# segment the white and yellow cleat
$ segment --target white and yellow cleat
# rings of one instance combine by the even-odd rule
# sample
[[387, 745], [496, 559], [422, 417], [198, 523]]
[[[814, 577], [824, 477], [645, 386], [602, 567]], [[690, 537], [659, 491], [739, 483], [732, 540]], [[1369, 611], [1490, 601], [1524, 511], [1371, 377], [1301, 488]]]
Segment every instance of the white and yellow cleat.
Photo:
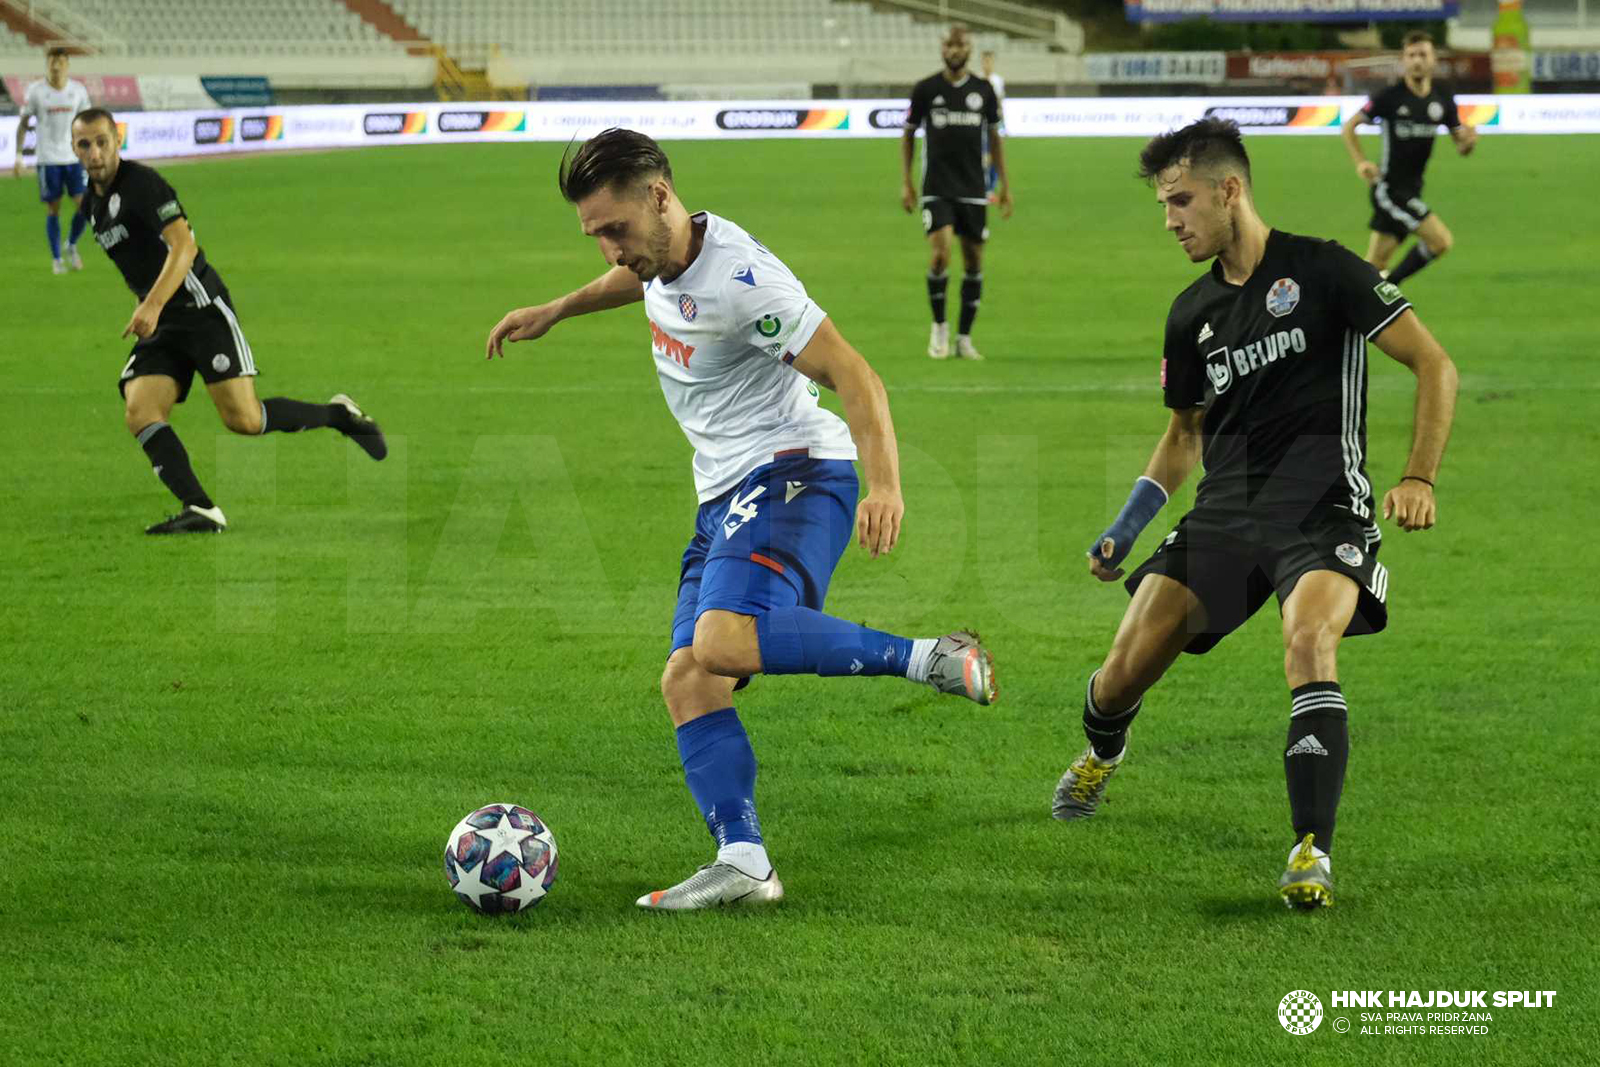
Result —
[[729, 863], [713, 862], [702, 867], [691, 877], [668, 889], [651, 892], [637, 899], [636, 905], [647, 910], [677, 911], [736, 906], [742, 907], [776, 902], [783, 898], [784, 889], [773, 868], [765, 878], [757, 879]]
[[1287, 907], [1307, 910], [1332, 906], [1331, 862], [1328, 855], [1314, 845], [1314, 835], [1308, 833], [1290, 854], [1286, 870], [1279, 883], [1279, 893]]
[[1107, 783], [1126, 756], [1126, 742], [1122, 751], [1114, 759], [1104, 760], [1098, 757], [1091, 746], [1071, 764], [1058, 783], [1053, 799], [1052, 818], [1065, 821], [1088, 818], [1094, 814], [1103, 799]]
[[928, 354], [930, 358], [938, 360], [948, 359], [951, 354], [948, 323], [936, 323], [932, 325], [928, 347]]
[[958, 358], [975, 361], [981, 361], [985, 358], [975, 346], [969, 335], [957, 335], [956, 354]]

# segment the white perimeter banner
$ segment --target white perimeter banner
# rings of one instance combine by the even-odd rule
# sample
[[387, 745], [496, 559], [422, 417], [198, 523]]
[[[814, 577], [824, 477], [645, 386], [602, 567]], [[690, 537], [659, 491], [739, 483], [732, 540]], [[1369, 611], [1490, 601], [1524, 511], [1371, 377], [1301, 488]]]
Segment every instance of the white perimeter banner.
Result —
[[[480, 103], [304, 106], [222, 110], [118, 113], [123, 152], [134, 159], [277, 150], [461, 142], [571, 141], [620, 125], [662, 139], [894, 137], [901, 132], [907, 102], [889, 99], [833, 101]], [[1004, 102], [1005, 134], [1024, 137], [1151, 136], [1212, 114], [1235, 120], [1250, 134], [1331, 134], [1366, 101], [1364, 97], [1178, 97], [1170, 98], [1014, 98]], [[1458, 97], [1463, 119], [1486, 133], [1600, 133], [1600, 94]], [[15, 158], [10, 136], [0, 135], [0, 166]]]

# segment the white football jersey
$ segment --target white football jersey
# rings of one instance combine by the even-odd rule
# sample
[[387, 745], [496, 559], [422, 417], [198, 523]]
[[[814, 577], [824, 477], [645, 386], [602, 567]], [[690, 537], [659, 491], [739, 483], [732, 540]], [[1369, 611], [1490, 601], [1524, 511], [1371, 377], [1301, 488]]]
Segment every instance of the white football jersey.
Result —
[[805, 448], [812, 458], [854, 460], [858, 454], [845, 421], [819, 405], [817, 386], [789, 364], [807, 345], [826, 316], [792, 272], [775, 256], [737, 225], [710, 213], [698, 213], [693, 220], [705, 224], [703, 247], [688, 269], [668, 283], [657, 277], [645, 286], [644, 301], [650, 327], [655, 362], [666, 402], [695, 450], [693, 468], [699, 501], [704, 504], [738, 485], [753, 469], [772, 461], [776, 452]]
[[91, 106], [89, 93], [82, 83], [69, 80], [65, 87], [58, 90], [51, 87], [47, 81], [37, 81], [27, 88], [21, 113], [33, 116], [36, 123], [36, 164], [41, 165], [62, 165], [78, 163], [71, 144], [71, 126], [74, 116]]

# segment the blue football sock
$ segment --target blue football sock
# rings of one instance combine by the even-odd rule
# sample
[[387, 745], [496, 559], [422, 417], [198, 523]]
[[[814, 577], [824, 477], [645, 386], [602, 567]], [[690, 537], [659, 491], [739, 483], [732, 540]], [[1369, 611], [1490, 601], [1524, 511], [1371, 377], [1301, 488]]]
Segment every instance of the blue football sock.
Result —
[[46, 231], [53, 259], [61, 259], [61, 231], [59, 215], [47, 215]]
[[87, 216], [85, 211], [80, 210], [75, 213], [71, 223], [68, 244], [75, 246], [82, 235], [86, 226]]
[[754, 800], [757, 765], [749, 740], [734, 708], [728, 707], [697, 718], [677, 728], [677, 741], [687, 784], [706, 821], [708, 828], [719, 847], [738, 842], [762, 843], [762, 837]]
[[808, 608], [798, 606], [773, 609], [755, 617], [763, 674], [809, 673], [827, 677], [851, 675], [885, 675], [906, 676], [912, 657], [913, 641], [829, 616]]

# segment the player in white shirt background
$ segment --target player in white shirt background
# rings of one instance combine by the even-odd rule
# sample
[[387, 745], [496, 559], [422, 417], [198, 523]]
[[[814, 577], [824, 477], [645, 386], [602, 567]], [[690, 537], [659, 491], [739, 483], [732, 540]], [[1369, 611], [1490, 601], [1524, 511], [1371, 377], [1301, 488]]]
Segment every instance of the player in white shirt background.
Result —
[[[64, 48], [51, 48], [46, 55], [47, 78], [27, 86], [16, 132], [14, 174], [21, 175], [23, 160], [22, 146], [31, 120], [36, 124], [36, 166], [39, 182], [39, 194], [47, 214], [46, 230], [54, 273], [62, 274], [69, 268], [77, 270], [84, 266], [76, 246], [87, 222], [81, 207], [86, 185], [86, 175], [72, 148], [71, 126], [74, 117], [92, 105], [85, 85], [68, 80], [69, 55]], [[62, 247], [59, 212], [63, 196], [70, 196], [76, 207], [66, 247]]]
[[[1003, 125], [1003, 106], [1006, 94], [1004, 77], [995, 71], [995, 51], [987, 50], [980, 54], [982, 77], [990, 83], [1000, 103]], [[986, 152], [985, 159], [988, 197], [991, 203], [997, 202], [998, 170], [992, 159]]]
[[[754, 800], [756, 760], [732, 696], [754, 674], [896, 675], [988, 705], [996, 696], [992, 656], [969, 631], [913, 641], [826, 615], [821, 610], [833, 570], [853, 535], [874, 558], [894, 549], [904, 513], [895, 434], [882, 381], [780, 260], [734, 223], [703, 211], [691, 216], [677, 195], [669, 161], [655, 140], [636, 132], [611, 128], [583, 144], [561, 167], [561, 190], [611, 268], [594, 282], [553, 301], [508, 312], [487, 336], [486, 355], [503, 355], [503, 343], [540, 338], [563, 319], [644, 301], [656, 370], [668, 405], [695, 450], [693, 469], [699, 505], [694, 532], [681, 563], [679, 594], [661, 688], [676, 734], [686, 782], [718, 846], [716, 859], [676, 886], [639, 897], [641, 908], [681, 910], [776, 901], [784, 892], [765, 849]], [[844, 409], [844, 420], [818, 404], [818, 385], [836, 392]], [[858, 505], [854, 459], [858, 457], [869, 489]]]

